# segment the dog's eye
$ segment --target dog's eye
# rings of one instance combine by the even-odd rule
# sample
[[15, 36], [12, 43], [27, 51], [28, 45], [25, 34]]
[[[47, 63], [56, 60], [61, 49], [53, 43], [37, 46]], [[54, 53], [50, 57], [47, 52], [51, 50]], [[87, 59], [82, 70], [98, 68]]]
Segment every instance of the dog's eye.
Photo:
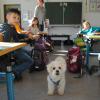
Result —
[[53, 70], [55, 70], [55, 67], [53, 67]]
[[58, 68], [61, 69], [61, 67]]

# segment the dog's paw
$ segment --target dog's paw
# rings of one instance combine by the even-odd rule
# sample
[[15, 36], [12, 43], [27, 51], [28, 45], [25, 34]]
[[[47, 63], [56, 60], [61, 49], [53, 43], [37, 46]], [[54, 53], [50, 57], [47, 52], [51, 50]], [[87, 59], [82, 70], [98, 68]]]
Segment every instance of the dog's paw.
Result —
[[61, 97], [62, 96], [64, 95], [64, 91], [58, 91], [58, 93]]
[[50, 92], [48, 92], [49, 97], [50, 96], [54, 95], [54, 93]]

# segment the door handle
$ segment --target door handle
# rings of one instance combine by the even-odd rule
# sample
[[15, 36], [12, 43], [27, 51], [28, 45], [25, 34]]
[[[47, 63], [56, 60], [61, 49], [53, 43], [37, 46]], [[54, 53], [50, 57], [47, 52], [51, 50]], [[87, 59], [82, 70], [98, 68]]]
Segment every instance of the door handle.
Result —
[[67, 6], [67, 2], [64, 2], [63, 4], [66, 8]]

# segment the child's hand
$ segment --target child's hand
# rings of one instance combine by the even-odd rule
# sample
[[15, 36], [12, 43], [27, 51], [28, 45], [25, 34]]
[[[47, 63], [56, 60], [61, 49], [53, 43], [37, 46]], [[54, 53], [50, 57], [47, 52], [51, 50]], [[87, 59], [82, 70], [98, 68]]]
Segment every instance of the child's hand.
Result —
[[33, 39], [33, 35], [32, 34], [28, 34], [29, 39]]
[[97, 32], [92, 35], [100, 35], [100, 32]]
[[3, 34], [1, 33], [0, 33], [1, 36]]
[[36, 34], [41, 35], [43, 36], [49, 34], [46, 32], [39, 32]]
[[33, 35], [33, 39], [34, 39], [38, 40], [40, 37], [40, 35]]
[[50, 43], [46, 42], [44, 43], [48, 46], [51, 46]]
[[4, 34], [0, 32], [0, 36], [4, 36]]
[[43, 35], [43, 33], [42, 32], [38, 32], [37, 35]]
[[30, 34], [30, 32], [28, 31], [22, 31], [24, 35], [25, 34]]

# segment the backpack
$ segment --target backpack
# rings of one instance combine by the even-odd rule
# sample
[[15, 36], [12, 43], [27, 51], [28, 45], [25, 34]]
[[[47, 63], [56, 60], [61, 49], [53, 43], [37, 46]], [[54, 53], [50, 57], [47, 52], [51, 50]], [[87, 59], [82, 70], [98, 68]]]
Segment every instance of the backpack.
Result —
[[48, 57], [46, 51], [41, 51], [37, 49], [34, 49], [34, 51], [32, 55], [32, 57], [34, 61], [33, 67], [35, 67], [32, 69], [39, 71], [44, 70], [46, 67], [47, 62], [48, 64]]
[[80, 47], [84, 47], [85, 45], [85, 43], [84, 38], [82, 34], [78, 34], [78, 35], [74, 40], [75, 45]]
[[73, 73], [77, 73], [81, 72], [82, 64], [82, 56], [80, 50], [80, 48], [78, 47], [73, 47], [68, 50], [67, 59], [67, 68], [69, 72]]

